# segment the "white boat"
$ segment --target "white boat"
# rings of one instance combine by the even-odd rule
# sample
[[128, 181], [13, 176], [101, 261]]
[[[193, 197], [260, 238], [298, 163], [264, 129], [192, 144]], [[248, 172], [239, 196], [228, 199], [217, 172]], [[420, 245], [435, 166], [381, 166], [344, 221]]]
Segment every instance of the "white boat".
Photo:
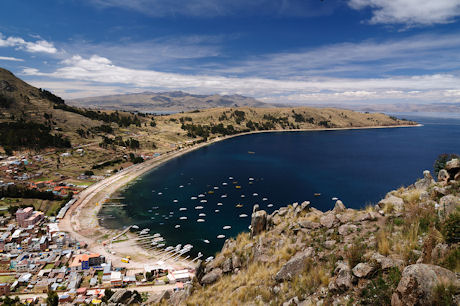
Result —
[[193, 196], [192, 195], [191, 200], [196, 200], [198, 198]]
[[228, 184], [225, 182], [223, 182], [222, 185], [225, 186]]
[[207, 203], [207, 200], [202, 200], [199, 202], [203, 203]]
[[233, 177], [229, 177], [229, 180], [233, 180]]
[[242, 218], [248, 217], [248, 215], [246, 214], [240, 214], [239, 217]]
[[268, 198], [264, 198], [261, 200], [266, 201], [268, 200]]
[[151, 209], [147, 211], [150, 213], [153, 211]]
[[183, 216], [178, 219], [182, 220], [187, 220], [187, 217]]
[[218, 190], [220, 188], [216, 186], [212, 188], [214, 188], [214, 190]]
[[245, 198], [245, 195], [241, 195], [241, 198]]
[[223, 206], [223, 203], [220, 202], [216, 204], [219, 206]]
[[198, 197], [205, 197], [205, 195], [203, 194], [199, 194]]
[[228, 226], [223, 226], [223, 229], [226, 230], [231, 229], [231, 226], [226, 225]]
[[214, 258], [215, 257], [211, 256], [207, 258], [206, 258], [205, 262], [207, 263], [213, 260]]
[[253, 196], [258, 196], [258, 194], [257, 193], [253, 193]]
[[153, 238], [156, 238], [161, 237], [161, 234], [157, 233], [156, 232], [153, 236]]
[[201, 213], [200, 212], [199, 217], [204, 217], [207, 215], [205, 213]]
[[163, 193], [162, 192], [158, 192], [158, 195], [162, 195]]
[[249, 178], [249, 181], [254, 181], [254, 178]]
[[210, 241], [206, 239], [204, 240], [203, 241], [203, 242], [209, 244], [210, 242]]
[[216, 213], [220, 212], [220, 210], [216, 209], [215, 211]]
[[332, 200], [333, 201], [337, 201], [339, 199], [337, 197], [333, 197]]
[[198, 210], [203, 209], [203, 206], [196, 206], [195, 209]]
[[222, 197], [220, 198], [226, 198], [228, 196], [225, 194], [220, 196]]
[[179, 201], [176, 199], [172, 201], [175, 203], [177, 203]]
[[175, 227], [176, 229], [182, 227], [179, 225], [175, 225]]
[[203, 219], [198, 219], [196, 222], [201, 223], [206, 221]]
[[185, 211], [188, 209], [184, 207], [182, 207], [178, 209], [180, 210], [178, 211]]
[[185, 186], [181, 185], [180, 184], [179, 188], [183, 188]]
[[267, 207], [273, 207], [273, 204], [268, 204]]
[[225, 235], [218, 235], [217, 237], [218, 239], [222, 239], [225, 238]]

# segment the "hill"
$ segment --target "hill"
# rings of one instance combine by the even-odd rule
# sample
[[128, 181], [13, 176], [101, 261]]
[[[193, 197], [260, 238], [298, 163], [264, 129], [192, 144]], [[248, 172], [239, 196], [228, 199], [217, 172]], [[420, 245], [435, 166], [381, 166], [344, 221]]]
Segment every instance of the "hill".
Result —
[[333, 210], [322, 212], [310, 206], [308, 201], [283, 207], [269, 215], [256, 204], [252, 216], [250, 233], [242, 233], [236, 238], [228, 239], [221, 250], [212, 261], [202, 263], [197, 270], [197, 281], [181, 292], [173, 293], [167, 303], [175, 305], [361, 305], [458, 305], [460, 299], [458, 274], [460, 268], [460, 161], [458, 158], [445, 163], [445, 169], [439, 171], [436, 182], [428, 171], [423, 171], [423, 177], [412, 185], [389, 192], [381, 201], [362, 210], [349, 209], [338, 199]]
[[203, 109], [221, 107], [273, 107], [277, 105], [264, 103], [252, 98], [239, 95], [199, 95], [191, 94], [180, 91], [162, 92], [157, 93], [151, 92], [104, 96], [75, 99], [69, 101], [70, 104], [81, 107], [86, 107], [108, 109], [112, 110], [117, 109], [122, 109], [128, 111], [153, 112], [174, 112], [191, 111], [197, 109]]

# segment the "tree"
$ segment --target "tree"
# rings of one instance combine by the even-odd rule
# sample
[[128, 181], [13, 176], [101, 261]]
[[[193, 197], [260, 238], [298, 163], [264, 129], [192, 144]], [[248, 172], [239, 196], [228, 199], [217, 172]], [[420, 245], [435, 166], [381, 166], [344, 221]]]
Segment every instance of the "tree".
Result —
[[57, 306], [59, 302], [59, 298], [56, 292], [52, 290], [50, 290], [47, 297], [46, 302], [48, 306]]
[[104, 297], [102, 299], [103, 302], [107, 303], [110, 298], [112, 297], [115, 292], [113, 291], [109, 288], [107, 289], [105, 289], [104, 293]]

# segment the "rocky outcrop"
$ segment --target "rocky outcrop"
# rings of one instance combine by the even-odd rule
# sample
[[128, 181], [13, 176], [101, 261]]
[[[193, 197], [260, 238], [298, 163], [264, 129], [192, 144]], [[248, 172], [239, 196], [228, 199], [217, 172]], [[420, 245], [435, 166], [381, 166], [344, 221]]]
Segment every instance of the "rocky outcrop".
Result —
[[337, 200], [334, 207], [333, 212], [338, 213], [342, 212], [346, 210], [346, 208], [342, 201], [341, 200]]
[[359, 263], [352, 269], [353, 275], [359, 278], [364, 278], [368, 277], [374, 270], [374, 267], [366, 263]]
[[460, 197], [455, 196], [450, 194], [442, 197], [439, 202], [441, 215], [440, 213], [441, 218], [447, 217], [449, 215], [455, 211], [456, 211], [456, 207], [460, 205]]
[[355, 279], [350, 268], [347, 264], [343, 262], [339, 262], [335, 270], [334, 271], [335, 277], [331, 279], [329, 283], [328, 288], [330, 291], [335, 292], [345, 291], [353, 287], [353, 283]]
[[320, 224], [325, 227], [328, 228], [330, 228], [334, 226], [338, 223], [338, 219], [336, 217], [334, 213], [327, 213], [320, 218]]
[[219, 268], [215, 268], [210, 272], [206, 274], [202, 277], [201, 282], [204, 285], [208, 285], [213, 283], [217, 281], [222, 275], [222, 270]]
[[437, 285], [450, 283], [458, 285], [455, 273], [438, 266], [425, 264], [415, 264], [406, 267], [403, 271], [401, 279], [391, 300], [391, 304], [394, 306], [399, 306], [406, 305], [410, 306], [421, 305], [432, 305], [434, 301], [433, 298], [433, 291]]
[[438, 173], [438, 181], [443, 182], [448, 182], [450, 178], [450, 176], [447, 170], [443, 169], [441, 169]]
[[251, 236], [253, 237], [259, 234], [264, 231], [265, 231], [267, 223], [267, 215], [266, 211], [262, 210], [258, 210], [260, 211], [256, 211], [252, 214], [251, 223]]
[[346, 236], [356, 231], [357, 230], [357, 226], [353, 224], [347, 224], [349, 223], [341, 225], [338, 229], [339, 234], [343, 236]]
[[[122, 305], [131, 305], [135, 303], [139, 303], [142, 299], [140, 295], [135, 291], [130, 291], [125, 289], [121, 289], [121, 290], [115, 292], [108, 301], [109, 304]], [[166, 299], [169, 298], [169, 294], [166, 298]]]
[[424, 177], [416, 182], [414, 185], [415, 185], [416, 189], [425, 190], [427, 190], [431, 185], [435, 183], [435, 182], [432, 177], [430, 171], [426, 170], [423, 173]]
[[317, 229], [321, 227], [321, 223], [320, 225], [319, 223], [307, 220], [300, 220], [302, 221], [298, 221], [298, 225], [303, 228], [310, 229]]
[[305, 251], [298, 253], [294, 256], [285, 264], [281, 268], [275, 276], [275, 281], [281, 282], [286, 280], [290, 280], [297, 275], [301, 273], [304, 269], [307, 260], [310, 258], [314, 251], [312, 247], [308, 247]]
[[380, 208], [384, 208], [387, 204], [388, 205], [392, 206], [395, 211], [402, 211], [403, 207], [404, 207], [404, 203], [403, 199], [400, 198], [393, 195], [390, 195], [385, 198], [386, 199], [381, 200], [378, 204]]

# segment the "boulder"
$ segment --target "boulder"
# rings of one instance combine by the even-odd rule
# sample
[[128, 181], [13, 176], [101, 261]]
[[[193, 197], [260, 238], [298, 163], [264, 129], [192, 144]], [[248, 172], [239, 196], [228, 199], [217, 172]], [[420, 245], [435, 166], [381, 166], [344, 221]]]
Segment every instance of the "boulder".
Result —
[[217, 269], [214, 269], [210, 272], [203, 276], [201, 280], [201, 284], [206, 285], [211, 284], [217, 281], [222, 275], [222, 270], [219, 268], [215, 268]]
[[338, 229], [339, 234], [345, 236], [346, 236], [356, 231], [357, 230], [357, 226], [353, 224], [342, 224]]
[[338, 219], [336, 218], [335, 214], [331, 213], [330, 213], [323, 215], [320, 219], [320, 224], [325, 227], [330, 228], [337, 224], [338, 223]]
[[234, 253], [232, 256], [232, 265], [234, 269], [242, 267], [241, 266], [241, 261], [240, 257], [236, 254]]
[[278, 215], [281, 217], [285, 216], [287, 214], [288, 210], [288, 208], [286, 207], [281, 207], [278, 211]]
[[304, 270], [306, 262], [312, 255], [314, 250], [311, 246], [304, 251], [298, 253], [292, 257], [289, 261], [284, 264], [275, 276], [275, 281], [281, 282], [286, 280], [290, 280], [294, 277], [299, 274]]
[[449, 181], [450, 177], [449, 173], [445, 169], [441, 169], [438, 174], [438, 181], [442, 182], [442, 181], [446, 182]]
[[108, 303], [122, 303], [129, 299], [130, 298], [132, 294], [129, 290], [125, 289], [121, 289], [113, 294], [112, 296], [108, 301]]
[[354, 213], [350, 212], [342, 212], [344, 213], [336, 214], [336, 216], [342, 224], [350, 222], [354, 220]]
[[375, 212], [361, 212], [355, 219], [355, 221], [361, 222], [364, 221], [373, 221], [377, 219], [378, 214]]
[[423, 173], [424, 177], [423, 178], [419, 180], [414, 184], [416, 189], [423, 190], [427, 190], [431, 185], [435, 183], [429, 171], [427, 170], [426, 169]]
[[336, 243], [336, 240], [327, 240], [326, 242], [325, 240], [324, 246], [325, 248], [330, 250], [334, 248]]
[[306, 211], [307, 210], [308, 210], [310, 206], [310, 202], [309, 201], [306, 201], [302, 202], [300, 206], [302, 210]]
[[460, 159], [456, 158], [451, 160], [447, 162], [446, 161], [445, 169], [450, 172], [450, 171], [458, 169], [459, 171], [460, 169]]
[[372, 255], [371, 259], [378, 263], [383, 271], [391, 268], [394, 267], [401, 267], [405, 264], [404, 263], [401, 259], [395, 260], [389, 257], [386, 257], [378, 253], [376, 253]]
[[266, 211], [262, 210], [259, 210], [252, 214], [251, 225], [251, 236], [253, 237], [264, 231], [266, 229], [267, 219], [267, 215]]
[[453, 195], [447, 195], [442, 197], [439, 201], [441, 214], [442, 217], [446, 217], [452, 213], [456, 211], [456, 207], [460, 205], [460, 197], [457, 197]]
[[310, 229], [316, 229], [321, 227], [321, 225], [319, 223], [310, 221], [308, 220], [302, 220], [298, 222], [298, 225], [303, 228]]
[[402, 211], [403, 207], [404, 207], [404, 203], [403, 199], [400, 198], [393, 195], [391, 195], [383, 199], [378, 203], [379, 207], [383, 208], [387, 205], [392, 205], [395, 211]]
[[434, 302], [433, 297], [433, 292], [435, 287], [441, 284], [451, 283], [458, 286], [458, 282], [454, 273], [444, 268], [435, 265], [423, 264], [414, 264], [408, 266], [403, 270], [401, 279], [395, 291], [392, 296], [391, 303], [394, 306], [399, 306], [406, 305], [410, 306], [421, 305], [433, 305]]
[[333, 212], [338, 213], [342, 212], [346, 210], [346, 208], [342, 201], [341, 200], [337, 200], [333, 209]]
[[256, 203], [253, 207], [253, 213], [254, 213], [259, 210], [259, 205], [257, 204]]
[[330, 281], [328, 288], [332, 291], [345, 291], [353, 287], [354, 276], [352, 274], [351, 270], [349, 266], [343, 262], [339, 262], [334, 272], [337, 276]]
[[353, 275], [359, 278], [364, 278], [368, 277], [374, 270], [374, 267], [366, 263], [359, 263], [352, 269]]
[[232, 271], [232, 258], [227, 258], [222, 265], [222, 271], [223, 273], [227, 273]]

